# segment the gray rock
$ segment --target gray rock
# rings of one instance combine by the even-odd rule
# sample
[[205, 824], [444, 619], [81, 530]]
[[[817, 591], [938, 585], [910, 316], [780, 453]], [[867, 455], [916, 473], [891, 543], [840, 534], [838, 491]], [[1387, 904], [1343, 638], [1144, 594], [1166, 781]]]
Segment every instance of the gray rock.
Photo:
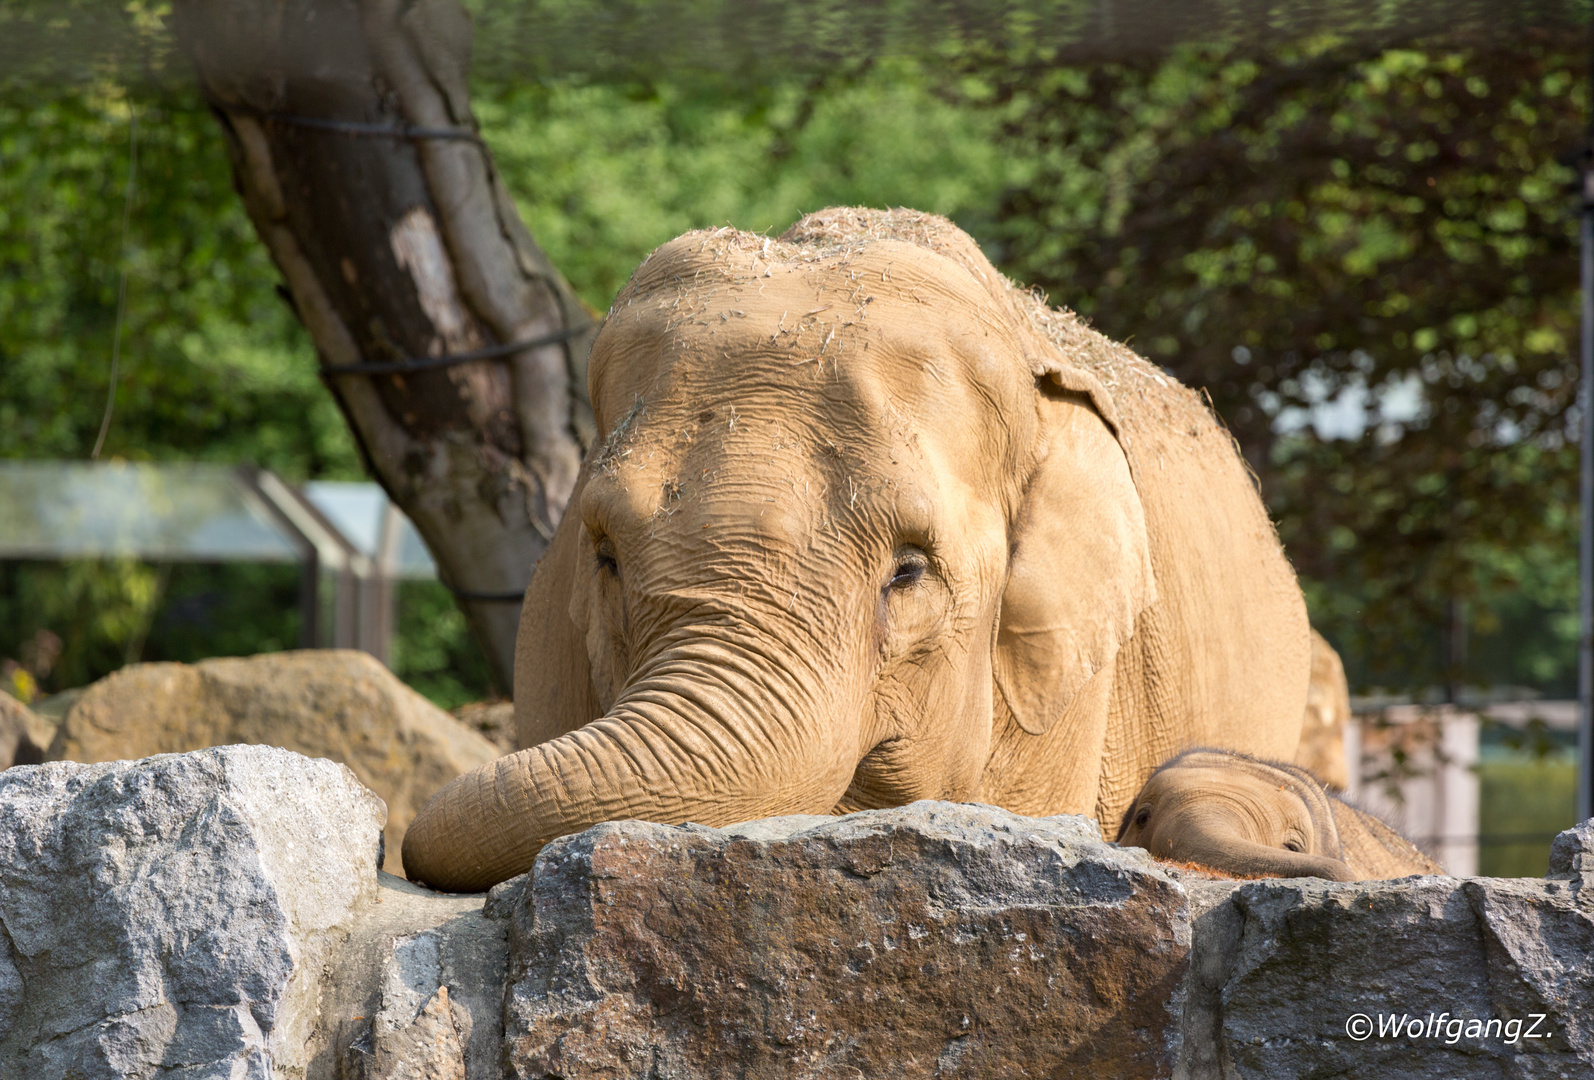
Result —
[[387, 871], [400, 871], [403, 832], [418, 810], [449, 780], [500, 755], [492, 744], [404, 684], [368, 652], [335, 648], [217, 658], [190, 665], [169, 662], [129, 665], [96, 682], [71, 703], [45, 755], [48, 760], [106, 762], [234, 744], [271, 745], [343, 763], [387, 804], [386, 835]]
[[1590, 819], [1558, 834], [1552, 844], [1548, 877], [1594, 878], [1594, 819]]
[[317, 1060], [311, 1074], [341, 1080], [397, 1080], [408, 1077], [496, 1080], [501, 1077], [503, 995], [507, 974], [507, 926], [482, 915], [483, 896], [439, 894], [384, 873], [375, 902], [362, 913], [337, 961], [331, 987], [323, 996], [323, 1025], [336, 1055]]
[[1082, 818], [1029, 819], [990, 807], [926, 802], [832, 819], [780, 819], [724, 829], [629, 822], [605, 824], [545, 847], [530, 877], [496, 889], [487, 911], [510, 913], [511, 983], [504, 1012], [510, 1073], [518, 1077], [1011, 1077], [1085, 1073], [1110, 1076], [1166, 1076], [1179, 1046], [1178, 1016], [1190, 942], [1186, 891], [1142, 853], [1105, 846], [1094, 823]]
[[87, 765], [56, 763], [6, 770], [0, 780], [0, 1076], [29, 1078], [168, 1077], [302, 1077], [314, 1053], [322, 974], [362, 907], [373, 902], [385, 807], [341, 765], [266, 747], [231, 746], [137, 761]]
[[1562, 880], [1414, 878], [1386, 882], [1264, 881], [1228, 888], [1205, 886], [1212, 896], [1196, 895], [1192, 974], [1179, 1075], [1189, 1077], [1587, 1077], [1594, 1072], [1594, 1021], [1587, 1008], [1594, 994], [1594, 892]]

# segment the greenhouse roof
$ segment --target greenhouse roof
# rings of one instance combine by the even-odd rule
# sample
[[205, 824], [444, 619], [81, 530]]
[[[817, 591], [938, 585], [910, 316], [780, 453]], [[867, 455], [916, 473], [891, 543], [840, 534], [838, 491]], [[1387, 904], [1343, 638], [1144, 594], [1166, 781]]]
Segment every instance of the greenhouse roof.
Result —
[[0, 557], [49, 559], [128, 556], [153, 560], [298, 562], [302, 549], [281, 526], [269, 506], [233, 467], [203, 464], [96, 463], [41, 461], [0, 461]]
[[[352, 555], [375, 560], [386, 516], [396, 513], [376, 483], [312, 483], [296, 493], [268, 471], [202, 463], [110, 463], [13, 460], [0, 462], [0, 559], [53, 559], [129, 557], [154, 561], [233, 562], [296, 562], [304, 559], [307, 544], [314, 546], [323, 563], [333, 568]], [[394, 576], [413, 578], [435, 577], [435, 566], [411, 523], [399, 514]]]
[[[384, 518], [390, 511], [391, 504], [382, 488], [377, 483], [313, 481], [302, 486], [302, 493], [358, 550], [369, 557], [376, 558], [381, 547]], [[432, 578], [436, 576], [435, 563], [412, 523], [400, 514], [394, 575], [403, 578]]]

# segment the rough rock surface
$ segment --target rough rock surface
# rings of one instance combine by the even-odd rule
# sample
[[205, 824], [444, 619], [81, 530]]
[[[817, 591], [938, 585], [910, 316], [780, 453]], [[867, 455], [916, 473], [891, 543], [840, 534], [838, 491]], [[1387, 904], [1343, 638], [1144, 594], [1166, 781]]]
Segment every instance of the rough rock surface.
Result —
[[506, 700], [493, 700], [466, 704], [451, 710], [452, 715], [467, 727], [477, 732], [498, 748], [501, 754], [510, 754], [518, 749], [513, 702]]
[[315, 1062], [311, 1077], [344, 1080], [501, 1080], [503, 994], [507, 972], [506, 923], [482, 916], [484, 896], [439, 894], [383, 873], [376, 901], [363, 912], [338, 960], [331, 984], [321, 1000], [326, 1045], [337, 1052]]
[[512, 910], [511, 972], [505, 1016], [508, 1057], [517, 1077], [969, 1077], [1167, 1075], [1177, 1049], [1179, 1000], [1190, 947], [1185, 890], [1140, 852], [1104, 846], [1094, 823], [1081, 818], [1028, 819], [989, 807], [925, 802], [839, 818], [775, 819], [723, 830], [629, 822], [603, 825], [545, 847], [531, 876], [498, 887], [486, 910]]
[[316, 1050], [318, 1003], [324, 969], [363, 906], [375, 898], [383, 805], [341, 765], [264, 747], [232, 746], [141, 761], [91, 765], [54, 763], [0, 772], [0, 1076], [42, 1080], [175, 1077], [287, 1078], [301, 1076]]
[[1389, 882], [1335, 883], [1308, 879], [1194, 887], [1195, 942], [1180, 1075], [1193, 1078], [1377, 1076], [1424, 1078], [1481, 1077], [1589, 1077], [1594, 1065], [1594, 892], [1585, 881], [1418, 877]]
[[1560, 833], [1552, 843], [1548, 876], [1581, 879], [1594, 878], [1594, 819], [1590, 819]]
[[47, 755], [50, 760], [97, 762], [144, 757], [234, 743], [273, 745], [346, 764], [388, 807], [386, 870], [399, 874], [403, 832], [414, 815], [439, 788], [459, 774], [500, 755], [492, 744], [410, 689], [367, 653], [351, 650], [306, 650], [249, 657], [207, 660], [195, 665], [159, 663], [128, 666], [93, 685], [73, 704], [63, 720]]

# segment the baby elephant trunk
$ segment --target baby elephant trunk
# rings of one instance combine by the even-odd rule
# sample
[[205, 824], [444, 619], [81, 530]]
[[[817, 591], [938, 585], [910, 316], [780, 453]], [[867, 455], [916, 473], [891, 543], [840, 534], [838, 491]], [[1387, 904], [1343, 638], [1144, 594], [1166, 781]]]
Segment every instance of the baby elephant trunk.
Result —
[[1168, 844], [1167, 857], [1195, 863], [1242, 876], [1273, 877], [1316, 877], [1336, 881], [1357, 880], [1351, 868], [1340, 859], [1271, 847], [1225, 832], [1192, 828]]

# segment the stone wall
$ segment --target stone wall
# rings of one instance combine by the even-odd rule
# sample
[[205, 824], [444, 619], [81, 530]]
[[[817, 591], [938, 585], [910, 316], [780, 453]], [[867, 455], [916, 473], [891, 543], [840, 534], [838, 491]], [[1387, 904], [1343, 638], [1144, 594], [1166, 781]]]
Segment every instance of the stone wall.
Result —
[[835, 818], [779, 818], [724, 829], [615, 822], [549, 844], [532, 873], [479, 896], [444, 896], [377, 872], [384, 808], [343, 766], [264, 747], [227, 747], [129, 762], [37, 765], [0, 772], [0, 1077], [353, 1078], [357, 1080], [636, 1077], [1589, 1077], [1594, 1061], [1594, 827], [1562, 834], [1546, 880], [1414, 878], [1394, 882], [1222, 881], [1191, 876], [1101, 841], [1094, 823], [1078, 818], [1029, 819], [988, 807], [929, 802]]

